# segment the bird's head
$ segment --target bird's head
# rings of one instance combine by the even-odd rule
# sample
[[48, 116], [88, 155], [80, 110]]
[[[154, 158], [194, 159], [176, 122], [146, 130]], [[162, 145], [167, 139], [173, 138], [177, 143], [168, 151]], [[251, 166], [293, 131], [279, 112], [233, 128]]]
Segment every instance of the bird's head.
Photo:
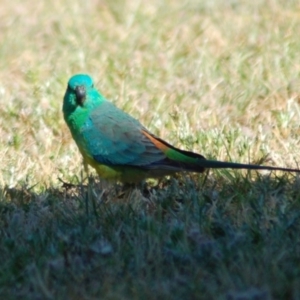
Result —
[[93, 79], [89, 75], [83, 74], [78, 74], [73, 76], [72, 76], [68, 82], [67, 90], [64, 96], [63, 109], [64, 114], [67, 115], [74, 112], [77, 109], [81, 110], [82, 109], [88, 109], [94, 107], [96, 103], [100, 101], [102, 97], [94, 87]]

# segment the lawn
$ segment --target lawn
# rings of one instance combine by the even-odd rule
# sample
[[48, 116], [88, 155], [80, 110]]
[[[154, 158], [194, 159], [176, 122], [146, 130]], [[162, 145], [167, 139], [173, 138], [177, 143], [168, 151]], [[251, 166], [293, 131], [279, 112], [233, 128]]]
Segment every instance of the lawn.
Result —
[[0, 299], [224, 299], [229, 300], [300, 299], [300, 177], [295, 174], [265, 171], [211, 170], [203, 174], [180, 174], [160, 180], [148, 180], [138, 188], [124, 191], [122, 184], [102, 181], [91, 169], [89, 180], [83, 171], [82, 158], [62, 117], [62, 100], [69, 77], [77, 73], [89, 73], [100, 91], [117, 106], [141, 121], [149, 130], [177, 147], [197, 152], [211, 159], [296, 168], [300, 167], [299, 140], [300, 104], [300, 38], [300, 3], [292, 0], [255, 0], [251, 1], [219, 0], [154, 0], [149, 2], [138, 0], [94, 0], [14, 1], [2, 0], [0, 15], [0, 158]]

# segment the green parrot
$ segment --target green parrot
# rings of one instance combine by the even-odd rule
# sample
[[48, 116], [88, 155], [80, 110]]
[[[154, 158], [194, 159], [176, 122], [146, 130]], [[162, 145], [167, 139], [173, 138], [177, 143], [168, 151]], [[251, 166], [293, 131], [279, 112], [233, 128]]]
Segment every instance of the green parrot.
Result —
[[293, 172], [299, 172], [300, 170], [276, 167], [207, 160], [202, 155], [176, 148], [148, 131], [140, 122], [118, 108], [106, 99], [95, 87], [92, 78], [85, 74], [77, 74], [70, 78], [64, 98], [63, 109], [64, 118], [79, 149], [86, 163], [95, 168], [100, 177], [110, 180], [114, 180], [129, 183], [135, 183], [150, 177], [160, 177], [182, 171], [202, 173], [207, 168], [222, 168], [268, 170], [277, 170]]

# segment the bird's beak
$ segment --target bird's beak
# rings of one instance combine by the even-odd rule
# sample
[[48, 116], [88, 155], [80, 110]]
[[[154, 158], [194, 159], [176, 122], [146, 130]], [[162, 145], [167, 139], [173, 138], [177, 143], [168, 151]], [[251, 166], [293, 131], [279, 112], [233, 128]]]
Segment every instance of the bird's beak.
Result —
[[78, 105], [83, 106], [83, 104], [86, 98], [86, 91], [84, 86], [77, 86], [75, 89], [76, 99], [76, 103], [77, 101]]

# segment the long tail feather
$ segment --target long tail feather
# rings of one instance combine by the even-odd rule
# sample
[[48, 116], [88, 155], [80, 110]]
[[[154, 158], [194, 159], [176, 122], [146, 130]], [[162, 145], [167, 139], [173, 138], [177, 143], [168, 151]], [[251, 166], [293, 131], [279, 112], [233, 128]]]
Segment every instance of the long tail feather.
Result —
[[174, 171], [185, 171], [196, 172], [200, 173], [204, 172], [205, 168], [214, 168], [212, 169], [221, 168], [239, 169], [258, 170], [273, 170], [289, 172], [295, 172], [300, 173], [300, 169], [277, 167], [260, 165], [218, 161], [216, 160], [208, 160], [203, 156], [199, 154], [189, 151], [182, 150], [175, 147], [163, 140], [149, 133], [147, 133], [156, 146], [163, 150], [168, 157], [162, 161], [159, 161], [149, 166], [149, 169], [162, 169]]
[[164, 161], [169, 167], [171, 166], [182, 170], [201, 173], [207, 168], [218, 169], [216, 168], [222, 169], [226, 168], [233, 169], [262, 170], [269, 170], [291, 172], [295, 172], [300, 173], [300, 169], [269, 166], [251, 164], [247, 164], [231, 162], [226, 162], [214, 160], [209, 160], [205, 159], [202, 155], [192, 152], [179, 149], [175, 149], [181, 154], [189, 158], [189, 161], [183, 160], [174, 160], [169, 158]]
[[237, 163], [231, 162], [227, 162], [208, 160], [202, 159], [197, 162], [197, 165], [204, 168], [224, 168], [239, 169], [260, 170], [276, 170], [281, 171], [296, 172], [300, 172], [300, 170], [298, 169], [291, 168], [277, 167], [260, 165], [248, 164]]

